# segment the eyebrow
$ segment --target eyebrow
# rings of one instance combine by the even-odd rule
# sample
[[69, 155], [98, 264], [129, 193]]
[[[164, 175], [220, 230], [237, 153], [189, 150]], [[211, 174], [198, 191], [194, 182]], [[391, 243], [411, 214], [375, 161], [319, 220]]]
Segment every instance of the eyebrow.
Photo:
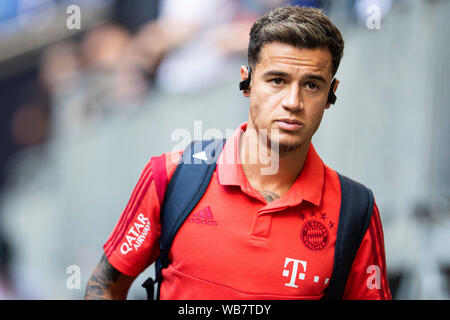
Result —
[[327, 83], [326, 79], [323, 76], [315, 74], [307, 74], [301, 78], [304, 79], [315, 80], [320, 81], [324, 83]]
[[[263, 75], [263, 77], [268, 77], [272, 76], [283, 77], [287, 78], [291, 76], [287, 73], [282, 71], [274, 70], [268, 70], [270, 71], [266, 71]], [[326, 79], [323, 76], [315, 74], [307, 74], [302, 77], [302, 80], [316, 80], [325, 83], [327, 83]]]
[[268, 70], [270, 71], [266, 71], [263, 75], [263, 77], [277, 76], [282, 77], [289, 77], [289, 74], [285, 72], [274, 70]]

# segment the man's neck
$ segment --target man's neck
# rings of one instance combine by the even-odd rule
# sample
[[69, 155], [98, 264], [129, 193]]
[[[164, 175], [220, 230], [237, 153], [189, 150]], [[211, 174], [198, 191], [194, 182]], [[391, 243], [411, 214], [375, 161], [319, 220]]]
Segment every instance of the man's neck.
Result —
[[[261, 142], [257, 135], [248, 130], [243, 132], [240, 138], [240, 158], [243, 170], [251, 186], [262, 194], [267, 199], [265, 194], [275, 193], [279, 197], [286, 193], [293, 184], [299, 175], [304, 165], [309, 148], [310, 142], [305, 143], [290, 151], [271, 150], [267, 144]], [[269, 168], [274, 168], [277, 170], [269, 170]], [[254, 153], [257, 152], [257, 157]]]

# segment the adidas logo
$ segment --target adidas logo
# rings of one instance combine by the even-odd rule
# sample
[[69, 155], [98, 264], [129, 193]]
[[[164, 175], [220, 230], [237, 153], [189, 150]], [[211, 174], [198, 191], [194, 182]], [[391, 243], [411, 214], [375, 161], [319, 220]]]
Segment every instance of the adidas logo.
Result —
[[194, 212], [190, 218], [189, 216], [188, 222], [200, 224], [209, 225], [217, 225], [217, 221], [214, 218], [211, 210], [209, 206], [206, 206], [206, 207], [202, 209], [195, 213]]

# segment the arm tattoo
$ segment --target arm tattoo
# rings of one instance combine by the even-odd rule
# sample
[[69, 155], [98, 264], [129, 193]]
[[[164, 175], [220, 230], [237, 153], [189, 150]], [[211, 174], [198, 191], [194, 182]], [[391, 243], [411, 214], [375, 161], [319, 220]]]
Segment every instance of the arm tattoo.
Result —
[[269, 203], [277, 199], [279, 199], [279, 197], [276, 193], [269, 191], [259, 191], [264, 198]]
[[117, 280], [120, 274], [120, 272], [113, 267], [108, 261], [105, 255], [103, 255], [99, 263], [88, 282], [85, 295], [85, 299], [91, 299], [100, 300], [107, 299], [106, 293], [110, 288]]

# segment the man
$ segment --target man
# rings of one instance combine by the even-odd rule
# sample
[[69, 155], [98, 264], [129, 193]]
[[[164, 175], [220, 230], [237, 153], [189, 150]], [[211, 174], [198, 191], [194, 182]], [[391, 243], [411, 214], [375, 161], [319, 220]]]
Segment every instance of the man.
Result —
[[[325, 110], [330, 107], [329, 91], [336, 92], [337, 85], [332, 86], [332, 81], [342, 57], [344, 44], [340, 32], [318, 8], [284, 7], [273, 10], [257, 21], [251, 29], [248, 55], [250, 68], [241, 66], [241, 80], [252, 79], [244, 90], [244, 96], [250, 98], [249, 122], [241, 125], [227, 141], [218, 159], [216, 168], [206, 192], [178, 231], [169, 252], [170, 265], [164, 270], [160, 294], [160, 299], [320, 299], [325, 297], [332, 273], [340, 206], [340, 185], [337, 173], [322, 162], [311, 143], [312, 137], [318, 128]], [[105, 253], [90, 279], [86, 291], [86, 299], [125, 299], [133, 279], [158, 258], [161, 229], [160, 215], [165, 189], [173, 174], [181, 155], [181, 151], [167, 153], [151, 159], [145, 168], [126, 208], [104, 247]], [[353, 261], [342, 298], [347, 299], [391, 299], [386, 274], [383, 235], [378, 209], [375, 203], [370, 222]], [[276, 170], [267, 174], [261, 174], [267, 167], [266, 158], [254, 158], [254, 149], [276, 162]]]

